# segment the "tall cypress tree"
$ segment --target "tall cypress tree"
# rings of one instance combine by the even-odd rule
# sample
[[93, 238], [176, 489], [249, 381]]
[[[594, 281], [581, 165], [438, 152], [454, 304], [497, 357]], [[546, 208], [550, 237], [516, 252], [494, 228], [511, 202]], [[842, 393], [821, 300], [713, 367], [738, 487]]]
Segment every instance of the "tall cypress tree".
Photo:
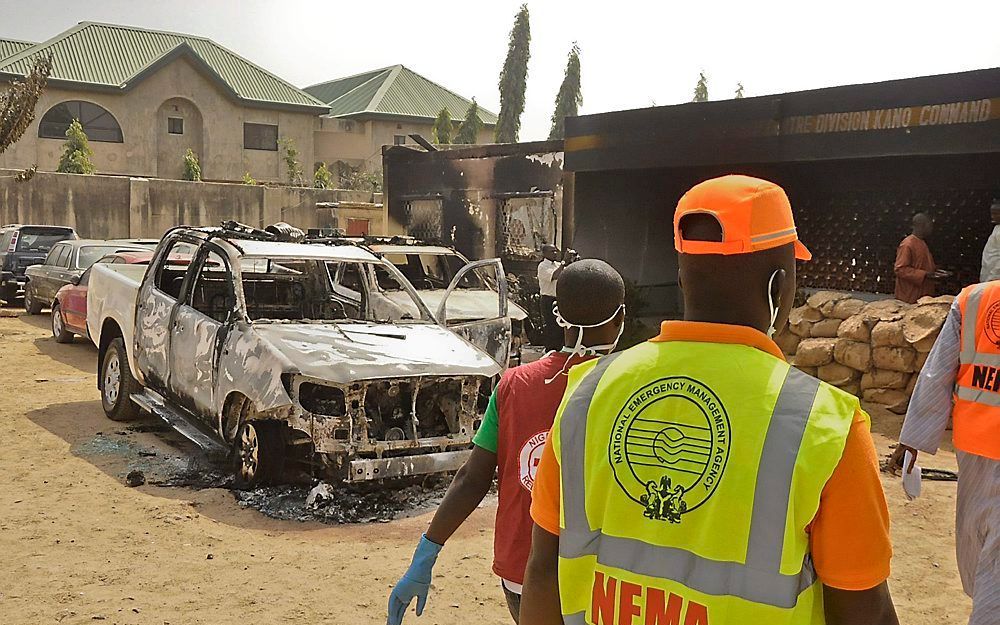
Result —
[[708, 101], [708, 95], [707, 78], [703, 70], [699, 74], [699, 78], [694, 91], [693, 102], [703, 102]]
[[527, 72], [527, 68], [530, 55], [530, 37], [529, 14], [527, 5], [523, 4], [516, 16], [514, 25], [510, 33], [508, 52], [499, 80], [500, 100], [500, 109], [495, 132], [495, 142], [500, 143], [510, 143], [517, 142], [521, 122], [520, 119], [524, 109]]
[[437, 144], [450, 144], [452, 140], [453, 127], [450, 113], [447, 108], [442, 108], [435, 121], [432, 131], [432, 141]]
[[548, 138], [551, 140], [564, 138], [564, 130], [565, 118], [569, 116], [576, 116], [582, 103], [581, 82], [580, 49], [575, 41], [569, 54], [564, 78], [557, 95], [550, 133]]
[[478, 136], [483, 124], [478, 112], [478, 105], [474, 97], [471, 103], [467, 110], [465, 118], [460, 126], [454, 139], [454, 143], [459, 144], [474, 144], [478, 142]]

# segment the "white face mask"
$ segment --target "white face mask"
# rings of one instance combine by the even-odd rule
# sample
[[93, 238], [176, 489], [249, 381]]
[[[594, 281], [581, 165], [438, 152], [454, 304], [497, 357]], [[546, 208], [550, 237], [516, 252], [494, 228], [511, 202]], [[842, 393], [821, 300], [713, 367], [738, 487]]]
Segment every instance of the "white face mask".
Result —
[[768, 282], [767, 293], [770, 316], [770, 321], [768, 329], [766, 333], [770, 339], [776, 332], [775, 324], [778, 313], [778, 308], [780, 304], [780, 297], [777, 306], [774, 302], [772, 292], [773, 294], [773, 282], [781, 270], [775, 270], [772, 274]]
[[558, 308], [558, 303], [553, 303], [553, 313], [558, 326], [565, 329], [574, 328], [578, 329], [576, 342], [573, 348], [563, 347], [561, 351], [569, 354], [563, 366], [555, 376], [546, 380], [546, 384], [553, 382], [558, 376], [565, 373], [566, 366], [573, 357], [591, 355], [598, 356], [607, 354], [614, 350], [624, 331], [624, 322], [620, 326], [615, 341], [609, 344], [587, 346], [583, 345], [585, 329], [601, 327], [615, 320], [619, 314], [625, 312], [625, 304], [620, 305], [610, 317], [596, 324], [584, 325], [570, 323], [562, 316]]

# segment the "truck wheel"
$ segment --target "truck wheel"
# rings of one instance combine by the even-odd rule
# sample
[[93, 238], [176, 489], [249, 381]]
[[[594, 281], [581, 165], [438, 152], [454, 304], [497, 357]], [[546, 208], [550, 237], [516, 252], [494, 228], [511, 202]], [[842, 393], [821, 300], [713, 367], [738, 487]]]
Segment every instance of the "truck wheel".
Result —
[[73, 333], [67, 330], [61, 312], [60, 307], [58, 303], [54, 303], [51, 312], [51, 326], [53, 337], [57, 343], [71, 343], [74, 337]]
[[138, 407], [131, 399], [131, 395], [139, 391], [141, 387], [131, 374], [128, 362], [123, 339], [119, 336], [110, 342], [101, 363], [100, 374], [102, 406], [107, 417], [114, 421], [128, 421], [136, 418], [139, 413]]
[[24, 307], [28, 315], [35, 315], [41, 313], [43, 309], [43, 304], [35, 300], [31, 288], [26, 285], [24, 295]]
[[247, 421], [241, 425], [234, 443], [235, 483], [236, 488], [242, 490], [252, 489], [262, 485], [278, 482], [283, 474], [285, 461], [285, 442], [282, 435], [281, 424], [262, 421]]

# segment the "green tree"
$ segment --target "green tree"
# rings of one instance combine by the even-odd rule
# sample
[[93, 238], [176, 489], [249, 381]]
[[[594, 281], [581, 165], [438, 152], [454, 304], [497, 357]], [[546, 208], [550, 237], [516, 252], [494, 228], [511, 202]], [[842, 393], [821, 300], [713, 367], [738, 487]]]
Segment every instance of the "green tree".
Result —
[[464, 121], [462, 122], [454, 139], [454, 143], [459, 144], [476, 144], [478, 141], [478, 136], [482, 128], [483, 123], [479, 116], [478, 105], [474, 97], [471, 103], [467, 110]]
[[693, 102], [703, 102], [708, 101], [708, 93], [707, 78], [703, 70], [699, 74], [699, 78], [694, 91]]
[[37, 57], [32, 68], [23, 80], [12, 81], [8, 89], [0, 94], [0, 153], [4, 152], [7, 148], [19, 139], [34, 119], [36, 104], [45, 86], [52, 69], [52, 57]]
[[299, 153], [293, 140], [287, 137], [280, 140], [279, 144], [283, 152], [283, 159], [286, 165], [286, 171], [288, 183], [293, 186], [304, 186], [304, 175], [302, 167], [298, 159]]
[[333, 188], [333, 177], [325, 162], [321, 162], [319, 167], [316, 170], [314, 176], [314, 188], [327, 189]]
[[438, 144], [443, 145], [450, 144], [452, 140], [452, 136], [454, 128], [452, 122], [450, 112], [447, 108], [442, 108], [435, 121], [432, 131], [432, 142]]
[[578, 115], [579, 107], [582, 103], [581, 82], [581, 68], [579, 55], [580, 51], [579, 47], [575, 41], [568, 56], [564, 78], [556, 98], [550, 133], [548, 138], [551, 140], [564, 138], [564, 126], [566, 117]]
[[188, 148], [183, 158], [184, 169], [182, 175], [182, 180], [193, 181], [201, 181], [202, 174], [199, 159], [192, 149]]
[[95, 168], [91, 160], [93, 152], [89, 147], [87, 136], [78, 119], [74, 119], [66, 131], [67, 140], [64, 144], [64, 150], [57, 168], [57, 172], [79, 174], [94, 174]]
[[342, 171], [341, 178], [341, 188], [351, 190], [356, 190], [367, 191], [371, 193], [377, 193], [381, 191], [382, 187], [382, 171], [368, 172], [361, 167], [357, 168], [352, 168], [348, 166]]
[[246, 171], [243, 176], [242, 181], [243, 185], [257, 185], [258, 181], [252, 177], [249, 171]]
[[522, 4], [511, 30], [507, 56], [499, 78], [500, 106], [499, 116], [495, 131], [495, 139], [497, 143], [510, 143], [517, 142], [521, 122], [520, 119], [524, 109], [528, 63], [530, 56], [530, 35], [529, 14], [527, 4]]
[[737, 88], [735, 92], [735, 98], [740, 99], [744, 98], [744, 87], [741, 81], [737, 83]]

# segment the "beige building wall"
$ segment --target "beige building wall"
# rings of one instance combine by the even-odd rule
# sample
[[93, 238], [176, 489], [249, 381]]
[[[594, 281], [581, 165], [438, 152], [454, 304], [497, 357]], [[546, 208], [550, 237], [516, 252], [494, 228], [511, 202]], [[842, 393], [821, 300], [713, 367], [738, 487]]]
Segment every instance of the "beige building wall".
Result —
[[[308, 179], [313, 161], [313, 132], [320, 122], [314, 113], [250, 107], [238, 102], [187, 58], [181, 56], [124, 92], [106, 92], [91, 90], [73, 90], [52, 86], [45, 90], [36, 109], [36, 118], [19, 141], [0, 156], [0, 167], [23, 168], [36, 164], [42, 171], [55, 171], [61, 155], [63, 140], [38, 137], [38, 123], [52, 106], [67, 100], [82, 100], [103, 106], [117, 119], [124, 137], [124, 143], [89, 142], [94, 154], [93, 161], [99, 173], [153, 177], [180, 178], [184, 153], [189, 146], [199, 155], [204, 180], [239, 181], [247, 170], [257, 180], [270, 182], [285, 181], [285, 166], [279, 152], [243, 148], [243, 126], [244, 122], [277, 124], [279, 137], [291, 137], [300, 153], [299, 158]], [[167, 117], [184, 118], [184, 135], [170, 135], [167, 131]]]
[[[382, 170], [382, 146], [394, 145], [396, 136], [405, 137], [405, 143], [409, 145], [415, 144], [409, 134], [419, 134], [431, 142], [433, 124], [403, 121], [377, 120], [362, 121], [323, 117], [314, 135], [314, 141], [316, 162], [324, 162], [329, 165], [337, 161], [342, 161], [354, 167], [362, 166], [368, 171], [373, 172]], [[493, 128], [481, 130], [478, 143], [493, 143]]]

